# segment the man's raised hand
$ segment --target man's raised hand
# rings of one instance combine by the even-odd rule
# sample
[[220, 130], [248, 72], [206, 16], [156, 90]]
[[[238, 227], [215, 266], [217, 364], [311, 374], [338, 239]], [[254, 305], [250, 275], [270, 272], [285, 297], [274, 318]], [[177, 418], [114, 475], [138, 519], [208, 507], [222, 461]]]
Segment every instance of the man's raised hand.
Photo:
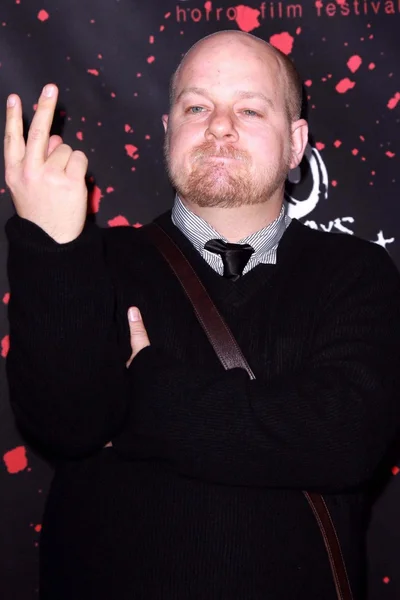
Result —
[[5, 171], [6, 182], [11, 192], [12, 198], [18, 215], [33, 222], [41, 228], [58, 243], [67, 243], [78, 237], [84, 226], [87, 210], [87, 190], [85, 182], [88, 160], [82, 151], [74, 151], [57, 136], [49, 136], [57, 101], [58, 89], [54, 84], [47, 84], [43, 90], [38, 102], [38, 106], [30, 127], [26, 145], [23, 136], [22, 105], [19, 97], [13, 93], [8, 99], [4, 145]]

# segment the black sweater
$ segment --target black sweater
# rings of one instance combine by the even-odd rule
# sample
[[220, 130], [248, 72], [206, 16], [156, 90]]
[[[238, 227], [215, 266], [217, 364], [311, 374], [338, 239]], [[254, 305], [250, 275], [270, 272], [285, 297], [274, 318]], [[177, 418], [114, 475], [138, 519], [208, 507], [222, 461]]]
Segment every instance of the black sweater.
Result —
[[[189, 258], [233, 332], [257, 379], [251, 381], [242, 369], [224, 371], [200, 326], [182, 289], [165, 262], [140, 231], [127, 227], [104, 229], [88, 224], [78, 240], [59, 246], [38, 227], [16, 216], [8, 222], [10, 298], [10, 348], [7, 363], [11, 402], [19, 427], [55, 459], [58, 465], [46, 509], [41, 540], [42, 598], [48, 600], [112, 599], [213, 600], [332, 600], [336, 598], [325, 547], [302, 490], [323, 493], [339, 536], [355, 598], [364, 597], [364, 542], [367, 513], [365, 491], [399, 424], [400, 345], [400, 277], [384, 249], [352, 237], [314, 231], [293, 220], [278, 246], [277, 265], [259, 265], [234, 283], [216, 274], [172, 223], [169, 212], [158, 219]], [[124, 367], [130, 353], [127, 307], [139, 306], [152, 345], [139, 353], [128, 370]], [[112, 439], [113, 449], [102, 449]]]

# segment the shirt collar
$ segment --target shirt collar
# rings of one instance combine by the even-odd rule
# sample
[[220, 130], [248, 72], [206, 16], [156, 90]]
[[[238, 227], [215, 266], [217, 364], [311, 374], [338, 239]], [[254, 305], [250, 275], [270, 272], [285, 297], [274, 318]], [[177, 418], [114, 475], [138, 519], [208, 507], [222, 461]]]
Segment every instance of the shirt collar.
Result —
[[[183, 203], [177, 194], [176, 196], [172, 210], [172, 221], [189, 240], [201, 255], [204, 251], [204, 246], [209, 240], [217, 238], [228, 241], [203, 219], [188, 209]], [[291, 221], [290, 217], [286, 214], [285, 207], [283, 205], [279, 216], [272, 222], [262, 229], [237, 242], [242, 244], [247, 243], [253, 246], [255, 251], [251, 258], [254, 260], [261, 260], [264, 256], [269, 254], [278, 244], [283, 234]]]

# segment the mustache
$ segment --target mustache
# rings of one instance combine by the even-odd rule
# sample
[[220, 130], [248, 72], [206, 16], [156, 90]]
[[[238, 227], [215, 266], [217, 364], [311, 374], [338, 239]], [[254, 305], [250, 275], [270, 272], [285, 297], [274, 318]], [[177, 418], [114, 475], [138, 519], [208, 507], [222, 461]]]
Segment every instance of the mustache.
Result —
[[220, 148], [216, 147], [214, 143], [207, 142], [197, 147], [192, 151], [192, 157], [195, 161], [212, 156], [215, 156], [223, 158], [230, 158], [243, 161], [248, 163], [249, 157], [246, 151], [240, 150], [229, 145], [220, 146]]

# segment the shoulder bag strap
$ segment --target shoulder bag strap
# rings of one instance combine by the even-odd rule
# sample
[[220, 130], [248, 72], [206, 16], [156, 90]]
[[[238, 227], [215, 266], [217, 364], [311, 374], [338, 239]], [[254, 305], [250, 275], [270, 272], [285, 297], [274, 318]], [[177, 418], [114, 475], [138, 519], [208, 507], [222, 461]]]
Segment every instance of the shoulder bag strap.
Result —
[[[196, 315], [219, 359], [226, 370], [238, 367], [245, 369], [249, 375], [250, 379], [256, 379], [232, 333], [215, 306], [193, 268], [183, 253], [166, 232], [157, 224], [153, 222], [143, 228], [150, 239], [162, 254], [181, 284], [194, 309]], [[337, 534], [327, 506], [323, 497], [318, 493], [302, 492], [311, 508], [318, 524], [328, 555], [337, 595], [337, 600], [353, 600], [351, 589]]]

